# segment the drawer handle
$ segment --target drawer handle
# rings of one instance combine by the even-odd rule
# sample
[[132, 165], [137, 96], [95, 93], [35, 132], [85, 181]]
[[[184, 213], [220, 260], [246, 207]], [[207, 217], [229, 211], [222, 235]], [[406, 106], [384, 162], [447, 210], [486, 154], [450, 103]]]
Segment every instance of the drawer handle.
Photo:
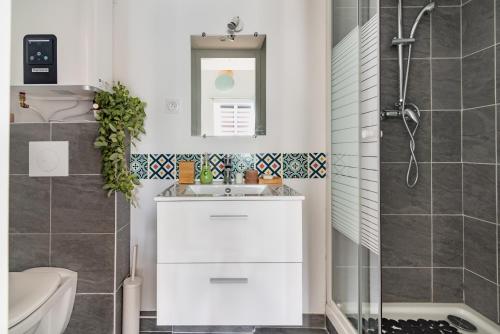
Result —
[[220, 278], [217, 277], [213, 278], [209, 278], [210, 284], [248, 284], [248, 278], [236, 278], [238, 277], [232, 278]]
[[248, 219], [248, 215], [211, 215], [209, 216], [210, 220], [246, 220]]

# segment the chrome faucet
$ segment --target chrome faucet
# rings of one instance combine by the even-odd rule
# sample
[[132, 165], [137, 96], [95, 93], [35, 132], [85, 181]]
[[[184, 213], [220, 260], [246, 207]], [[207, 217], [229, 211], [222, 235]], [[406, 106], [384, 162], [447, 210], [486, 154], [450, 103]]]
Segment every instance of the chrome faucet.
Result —
[[229, 154], [224, 157], [224, 164], [223, 179], [224, 179], [223, 183], [226, 184], [232, 184], [232, 160]]

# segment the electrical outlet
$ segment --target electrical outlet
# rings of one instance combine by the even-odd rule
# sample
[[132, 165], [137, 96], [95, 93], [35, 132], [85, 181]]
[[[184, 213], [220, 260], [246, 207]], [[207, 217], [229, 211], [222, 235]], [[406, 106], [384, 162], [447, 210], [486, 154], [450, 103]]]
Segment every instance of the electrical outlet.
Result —
[[166, 101], [166, 109], [167, 113], [173, 113], [171, 114], [178, 113], [180, 110], [180, 99], [171, 98], [167, 98]]

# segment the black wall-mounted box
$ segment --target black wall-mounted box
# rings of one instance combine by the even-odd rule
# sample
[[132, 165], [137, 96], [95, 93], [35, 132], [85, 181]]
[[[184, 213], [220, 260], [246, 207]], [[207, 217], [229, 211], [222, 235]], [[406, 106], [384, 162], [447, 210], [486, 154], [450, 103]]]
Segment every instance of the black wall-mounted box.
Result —
[[24, 68], [24, 84], [57, 84], [57, 39], [55, 35], [45, 34], [31, 34], [25, 36], [23, 40]]

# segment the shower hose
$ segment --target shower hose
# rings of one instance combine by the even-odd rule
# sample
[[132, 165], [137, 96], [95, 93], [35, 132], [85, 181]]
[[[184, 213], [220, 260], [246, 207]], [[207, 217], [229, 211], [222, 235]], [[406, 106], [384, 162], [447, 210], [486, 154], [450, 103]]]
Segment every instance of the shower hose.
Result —
[[[416, 122], [414, 127], [415, 128], [411, 129], [407, 119], [412, 117], [407, 117], [407, 106], [415, 109], [416, 114], [420, 117], [420, 110], [416, 105], [412, 103], [406, 104], [406, 98], [408, 83], [409, 72], [411, 61], [412, 44], [409, 44], [408, 51], [408, 55], [405, 78], [403, 94], [401, 104], [401, 114], [405, 127], [410, 138], [409, 149], [410, 147], [410, 158], [407, 171], [406, 178], [406, 183], [409, 188], [413, 188], [417, 184], [419, 176], [419, 168], [415, 153], [416, 148], [415, 141], [415, 137], [417, 130], [419, 126], [419, 122]], [[412, 178], [412, 174], [414, 175]]]

